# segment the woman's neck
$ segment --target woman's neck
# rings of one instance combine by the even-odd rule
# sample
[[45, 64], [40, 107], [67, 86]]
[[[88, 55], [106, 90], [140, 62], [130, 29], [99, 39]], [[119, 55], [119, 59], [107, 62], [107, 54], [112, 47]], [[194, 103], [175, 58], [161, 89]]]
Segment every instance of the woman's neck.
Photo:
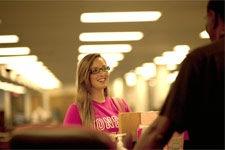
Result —
[[92, 100], [99, 102], [105, 102], [105, 99], [104, 90], [99, 90], [101, 91], [95, 90], [93, 90], [91, 96]]

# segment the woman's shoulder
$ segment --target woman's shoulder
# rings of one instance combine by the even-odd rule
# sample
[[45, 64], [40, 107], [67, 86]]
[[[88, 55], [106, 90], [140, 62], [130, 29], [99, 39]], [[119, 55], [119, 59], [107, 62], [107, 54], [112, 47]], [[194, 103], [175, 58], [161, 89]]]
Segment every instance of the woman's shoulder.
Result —
[[115, 106], [116, 104], [116, 107], [120, 109], [124, 112], [130, 112], [131, 111], [127, 103], [123, 98], [117, 97], [112, 97], [110, 98], [111, 100], [114, 104]]
[[123, 99], [125, 98], [115, 97], [109, 97], [107, 98], [111, 101], [116, 101], [114, 100], [119, 101], [125, 103], [127, 102]]
[[72, 103], [71, 105], [70, 103], [69, 109], [72, 110], [78, 110], [78, 107], [76, 103]]
[[71, 105], [70, 103], [70, 107], [77, 107], [77, 104], [76, 103], [72, 103]]
[[115, 101], [119, 101], [124, 103], [125, 102], [126, 103], [124, 99], [123, 98], [115, 97], [106, 97], [106, 101], [113, 102], [114, 104]]
[[75, 124], [82, 124], [82, 122], [79, 114], [79, 110], [76, 104], [74, 102], [72, 105], [71, 103], [67, 111], [66, 115], [64, 119], [64, 125]]
[[71, 105], [70, 103], [70, 106], [75, 107], [77, 107], [77, 104], [76, 103], [72, 103]]

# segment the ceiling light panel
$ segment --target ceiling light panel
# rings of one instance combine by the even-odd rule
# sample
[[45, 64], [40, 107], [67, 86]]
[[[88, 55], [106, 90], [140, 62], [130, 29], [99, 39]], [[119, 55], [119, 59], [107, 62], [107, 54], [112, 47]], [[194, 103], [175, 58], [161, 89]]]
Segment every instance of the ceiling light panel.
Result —
[[103, 44], [105, 45], [101, 44], [103, 45], [81, 45], [79, 48], [79, 52], [82, 53], [126, 53], [131, 51], [132, 47], [130, 44]]
[[18, 43], [19, 39], [20, 38], [16, 35], [0, 35], [0, 43]]
[[179, 53], [183, 53], [187, 54], [189, 52], [190, 48], [188, 45], [177, 45], [172, 49], [176, 52]]
[[0, 48], [0, 55], [26, 55], [30, 53], [30, 49], [27, 47], [10, 47], [8, 48]]
[[38, 60], [38, 57], [34, 55], [31, 55], [27, 56], [20, 56], [6, 57], [0, 57], [0, 64], [4, 64], [17, 63], [17, 64], [20, 63], [28, 63], [33, 62]]
[[[120, 53], [117, 53], [113, 54], [101, 54], [102, 57], [107, 60], [120, 61], [124, 59], [124, 55]], [[87, 54], [79, 54], [78, 57], [78, 61], [82, 60], [86, 55], [89, 55]]]
[[133, 72], [129, 72], [125, 74], [124, 77], [126, 81], [126, 84], [129, 86], [135, 86], [137, 81], [136, 76], [137, 75]]
[[205, 39], [209, 39], [209, 35], [206, 31], [205, 29], [204, 31], [203, 31], [199, 34], [200, 38]]
[[80, 41], [86, 42], [103, 41], [130, 41], [141, 40], [143, 37], [144, 36], [142, 32], [136, 31], [132, 32], [95, 32], [85, 33], [81, 33], [79, 37]]
[[110, 69], [112, 71], [111, 69], [117, 67], [119, 64], [119, 62], [115, 60], [106, 59], [106, 62], [107, 66], [110, 66]]
[[26, 92], [26, 88], [22, 86], [16, 85], [11, 83], [5, 82], [0, 81], [0, 89], [4, 90], [5, 91], [15, 92], [19, 94], [25, 94]]
[[[47, 67], [41, 62], [30, 62], [28, 63], [22, 62], [18, 63], [11, 63], [6, 65], [8, 69], [12, 70], [17, 74], [21, 76], [25, 81], [29, 81], [28, 82], [26, 85], [29, 87], [36, 87], [44, 89], [51, 89], [58, 88], [61, 86], [61, 82], [57, 79], [51, 71], [47, 69]], [[1, 57], [0, 59], [1, 61]]]
[[136, 12], [99, 12], [85, 13], [81, 14], [80, 21], [83, 23], [101, 23], [118, 22], [143, 22], [152, 21], [156, 21], [160, 18], [161, 14], [161, 12], [157, 11], [138, 11]]

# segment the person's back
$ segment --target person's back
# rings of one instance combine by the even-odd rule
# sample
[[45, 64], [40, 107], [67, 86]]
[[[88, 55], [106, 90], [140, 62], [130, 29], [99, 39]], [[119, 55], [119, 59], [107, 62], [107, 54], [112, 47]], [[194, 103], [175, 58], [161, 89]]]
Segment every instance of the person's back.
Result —
[[159, 116], [153, 124], [148, 128], [140, 139], [134, 149], [161, 149], [168, 141], [174, 132], [174, 131], [183, 132], [187, 129], [189, 136], [189, 140], [184, 142], [184, 148], [189, 149], [224, 149], [224, 68], [224, 25], [224, 0], [210, 0], [207, 9], [207, 20], [206, 29], [213, 43], [195, 50], [188, 55], [182, 63], [181, 68], [175, 82], [171, 88]]
[[[170, 94], [166, 99], [174, 99], [173, 101], [167, 100], [161, 112], [161, 115], [166, 115], [173, 122], [179, 122], [176, 124], [181, 124], [181, 121], [184, 125], [183, 126], [187, 128], [189, 134], [190, 140], [185, 141], [184, 147], [188, 149], [208, 149], [223, 148], [224, 136], [224, 38], [211, 44], [197, 49], [188, 55], [184, 62], [179, 75], [175, 84], [172, 88]], [[170, 108], [177, 112], [176, 114], [172, 113], [173, 111], [167, 108], [171, 106]], [[178, 97], [175, 93], [181, 93]], [[177, 108], [171, 107], [177, 104]], [[181, 105], [185, 105], [185, 107], [178, 107]], [[180, 84], [183, 86], [179, 88]]]
[[197, 145], [197, 149], [199, 145], [199, 147], [208, 149], [223, 148], [224, 138], [224, 38], [223, 38], [209, 46], [203, 48], [199, 50], [199, 54], [201, 50], [206, 52], [202, 53], [206, 56], [201, 58], [206, 60], [198, 59], [201, 66], [202, 70], [199, 70], [200, 75], [199, 82], [200, 87], [196, 89], [196, 101], [192, 101], [193, 104], [190, 105], [191, 115], [194, 118], [190, 118], [188, 123], [190, 128], [189, 131], [190, 139], [190, 143], [187, 143], [186, 146], [190, 144], [193, 149], [193, 145]]

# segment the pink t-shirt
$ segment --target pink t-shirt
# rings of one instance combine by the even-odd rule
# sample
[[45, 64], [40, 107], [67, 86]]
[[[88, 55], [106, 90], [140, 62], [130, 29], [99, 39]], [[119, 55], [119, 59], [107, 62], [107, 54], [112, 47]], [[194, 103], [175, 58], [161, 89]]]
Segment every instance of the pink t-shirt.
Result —
[[[97, 102], [93, 100], [92, 102], [95, 110], [95, 128], [100, 131], [105, 131], [117, 133], [118, 131], [119, 126], [118, 123], [118, 117], [119, 111], [111, 98], [106, 97], [106, 101], [102, 103]], [[80, 117], [78, 108], [76, 104], [71, 104], [68, 110], [64, 119], [64, 125], [82, 125], [82, 122]], [[131, 112], [130, 108], [124, 100], [122, 100], [124, 104], [125, 110], [127, 112]]]

